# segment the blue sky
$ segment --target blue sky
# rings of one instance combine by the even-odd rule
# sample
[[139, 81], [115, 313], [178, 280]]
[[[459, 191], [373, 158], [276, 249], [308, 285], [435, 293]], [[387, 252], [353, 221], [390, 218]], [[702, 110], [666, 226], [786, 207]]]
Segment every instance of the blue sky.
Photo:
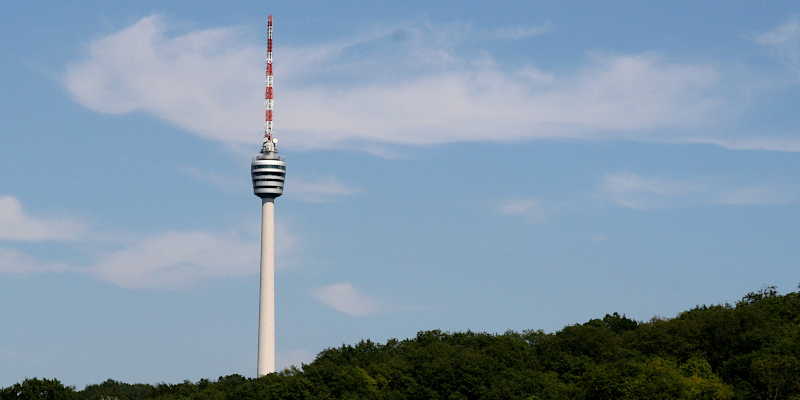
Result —
[[249, 159], [258, 149], [262, 116], [263, 26], [266, 13], [275, 13], [276, 131], [289, 166], [285, 196], [278, 200], [278, 359], [281, 366], [310, 360], [320, 349], [369, 338], [408, 337], [423, 329], [499, 331], [529, 329], [551, 330], [616, 311], [640, 319], [672, 315], [692, 305], [729, 301], [769, 283], [791, 291], [800, 280], [796, 267], [800, 156], [800, 7], [788, 1], [756, 6], [746, 1], [594, 4], [553, 2], [322, 2], [266, 4], [259, 2], [83, 2], [79, 5], [6, 3], [0, 21], [0, 72], [5, 78], [0, 103], [0, 339], [0, 386], [33, 376], [57, 377], [76, 387], [110, 378], [156, 383], [255, 371], [259, 202], [249, 187]]

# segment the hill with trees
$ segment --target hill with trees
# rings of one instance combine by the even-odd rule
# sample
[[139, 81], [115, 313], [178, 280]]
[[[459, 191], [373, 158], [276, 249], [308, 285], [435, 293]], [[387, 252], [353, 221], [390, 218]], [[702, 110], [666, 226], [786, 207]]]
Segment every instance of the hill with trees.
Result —
[[235, 375], [178, 384], [130, 384], [110, 380], [78, 390], [65, 386], [55, 379], [29, 379], [0, 390], [0, 400], [23, 399], [81, 400], [138, 399], [176, 400], [182, 399], [233, 400], [266, 399], [430, 399], [453, 400], [464, 399], [527, 400], [584, 399], [588, 400], [653, 399], [715, 399], [800, 400], [800, 293], [779, 294], [774, 286], [747, 294], [737, 303], [695, 307], [669, 319], [655, 318], [647, 322], [640, 322], [615, 313], [551, 333], [535, 330], [498, 334], [431, 331], [420, 332], [414, 338], [376, 343], [369, 340], [321, 352], [312, 363], [256, 379]]

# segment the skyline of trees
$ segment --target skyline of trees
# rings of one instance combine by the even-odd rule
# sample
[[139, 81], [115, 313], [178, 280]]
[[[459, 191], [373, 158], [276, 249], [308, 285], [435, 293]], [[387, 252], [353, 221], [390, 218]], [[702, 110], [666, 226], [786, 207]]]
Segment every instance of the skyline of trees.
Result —
[[800, 400], [800, 291], [780, 295], [774, 286], [746, 294], [734, 304], [701, 305], [680, 313], [675, 318], [654, 318], [644, 323], [613, 313], [551, 333], [535, 330], [497, 334], [462, 332], [422, 331], [412, 338], [378, 343], [367, 340], [322, 351], [313, 362], [256, 379], [235, 375], [220, 377], [215, 381], [205, 380], [172, 384], [131, 384], [110, 380], [78, 390], [64, 385], [56, 379], [28, 379], [0, 390], [0, 400], [23, 399], [81, 400], [136, 399], [176, 400], [181, 399], [385, 399], [390, 400], [413, 399], [518, 399], [522, 400], [569, 399], [602, 400], [609, 399], [713, 399]]

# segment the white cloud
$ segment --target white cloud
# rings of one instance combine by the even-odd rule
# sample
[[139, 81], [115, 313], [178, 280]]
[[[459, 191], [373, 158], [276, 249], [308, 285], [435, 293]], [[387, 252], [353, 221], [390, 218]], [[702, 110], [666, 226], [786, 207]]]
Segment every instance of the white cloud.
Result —
[[288, 195], [295, 197], [303, 201], [314, 203], [330, 202], [340, 197], [353, 195], [361, 191], [360, 190], [346, 185], [342, 183], [336, 178], [330, 177], [329, 178], [318, 180], [308, 180], [300, 178], [295, 178], [286, 183], [288, 188], [290, 184], [290, 190]]
[[754, 186], [731, 188], [718, 194], [716, 202], [720, 204], [735, 205], [773, 205], [788, 204], [796, 202], [798, 198], [796, 190], [786, 187], [762, 185], [764, 186]]
[[350, 283], [345, 282], [325, 286], [315, 289], [312, 294], [319, 301], [325, 305], [345, 314], [358, 317], [370, 315], [379, 311], [378, 303], [372, 298], [356, 290]]
[[658, 208], [695, 206], [705, 204], [740, 205], [768, 205], [793, 203], [798, 200], [797, 188], [785, 185], [765, 184], [756, 184], [738, 185], [722, 183], [707, 179], [671, 179], [656, 177], [648, 177], [629, 172], [606, 174], [600, 181], [599, 192], [602, 197], [620, 206], [633, 209], [645, 210]]
[[180, 168], [182, 172], [199, 181], [204, 182], [225, 192], [234, 193], [241, 193], [249, 188], [251, 183], [247, 176], [248, 171], [244, 170], [242, 174], [238, 176], [223, 175], [217, 172], [204, 170], [189, 166]]
[[36, 259], [28, 255], [13, 249], [4, 248], [0, 248], [0, 274], [22, 274], [48, 272], [63, 272], [72, 269], [65, 264], [44, 262]]
[[136, 242], [126, 248], [104, 256], [90, 271], [97, 277], [127, 288], [178, 288], [190, 286], [202, 280], [219, 277], [248, 275], [257, 273], [259, 262], [259, 250], [258, 243], [254, 241], [245, 241], [233, 234], [214, 234], [206, 232], [168, 232]]
[[524, 198], [520, 199], [512, 199], [503, 201], [498, 208], [499, 212], [504, 215], [523, 217], [534, 222], [539, 222], [543, 220], [546, 215], [545, 211], [539, 200], [531, 198]]
[[640, 209], [657, 208], [669, 204], [670, 199], [685, 198], [702, 190], [696, 183], [688, 181], [673, 180], [649, 177], [643, 177], [634, 173], [624, 172], [604, 175], [600, 183], [600, 191], [611, 201], [626, 208]]
[[[255, 274], [258, 270], [260, 250], [257, 238], [247, 237], [234, 233], [223, 233], [191, 231], [159, 233], [143, 239], [133, 239], [128, 235], [117, 235], [114, 242], [126, 242], [125, 248], [100, 254], [97, 262], [88, 267], [71, 265], [66, 263], [41, 261], [16, 249], [0, 248], [0, 274], [15, 274], [69, 271], [79, 273], [88, 273], [100, 279], [109, 281], [123, 287], [134, 288], [177, 288], [191, 285], [200, 281], [219, 277]], [[0, 240], [35, 241], [83, 238], [91, 242], [107, 242], [107, 237], [99, 235], [80, 236], [87, 230], [85, 224], [63, 219], [46, 219], [32, 217], [26, 214], [18, 200], [9, 196], [2, 196], [0, 200]], [[299, 245], [298, 237], [284, 224], [278, 224], [276, 238], [277, 250], [281, 257], [278, 267], [283, 268], [296, 262]]]
[[[545, 72], [530, 64], [513, 70], [503, 67], [489, 55], [461, 57], [455, 49], [471, 37], [463, 28], [442, 31], [423, 24], [410, 25], [347, 40], [308, 46], [276, 46], [276, 120], [279, 134], [285, 145], [301, 148], [383, 143], [424, 144], [471, 141], [503, 141], [530, 138], [630, 138], [665, 141], [687, 140], [668, 128], [691, 127], [708, 121], [723, 100], [715, 91], [719, 73], [712, 66], [671, 62], [651, 54], [591, 56], [588, 63], [571, 74]], [[166, 22], [154, 15], [91, 43], [86, 57], [68, 66], [64, 83], [78, 102], [98, 112], [123, 113], [137, 110], [150, 113], [202, 137], [232, 144], [257, 144], [261, 115], [262, 47], [255, 38], [245, 38], [238, 30], [229, 28], [193, 31], [180, 35], [169, 34]], [[535, 32], [511, 29], [517, 35]]]
[[789, 20], [769, 31], [756, 36], [755, 41], [760, 44], [773, 49], [780, 58], [800, 77], [800, 17], [792, 17]]
[[281, 223], [276, 223], [276, 248], [277, 254], [280, 254], [280, 258], [276, 267], [280, 269], [293, 267], [296, 263], [301, 253], [301, 240], [294, 230], [290, 229], [287, 224]]
[[800, 18], [794, 17], [784, 23], [769, 31], [756, 36], [755, 41], [761, 44], [772, 46], [780, 46], [788, 43], [795, 44], [800, 41]]
[[517, 76], [522, 79], [523, 79], [528, 83], [534, 85], [544, 85], [553, 83], [557, 79], [554, 75], [532, 66], [528, 66], [517, 70]]
[[[123, 248], [100, 255], [96, 263], [85, 271], [99, 279], [111, 282], [119, 286], [129, 288], [177, 289], [192, 286], [203, 281], [226, 277], [254, 275], [258, 273], [260, 252], [260, 245], [256, 231], [246, 235], [235, 232], [175, 231], [155, 234], [130, 242]], [[281, 269], [288, 268], [297, 263], [300, 246], [298, 236], [284, 224], [276, 224], [277, 267]]]
[[711, 144], [732, 150], [761, 150], [772, 151], [795, 152], [800, 152], [800, 139], [787, 137], [763, 136], [756, 138], [698, 138], [688, 140], [689, 142]]
[[[344, 89], [311, 86], [295, 88], [286, 95], [288, 128], [297, 132], [303, 132], [311, 142], [305, 144], [358, 140], [406, 144], [428, 144], [469, 141], [501, 141], [528, 138], [556, 138], [560, 137], [593, 138], [625, 137], [643, 131], [701, 121], [715, 105], [716, 101], [700, 93], [716, 80], [715, 71], [709, 67], [668, 64], [653, 56], [636, 56], [595, 57], [589, 66], [573, 76], [556, 78], [548, 85], [541, 86], [547, 74], [537, 74], [534, 80], [518, 77], [516, 72], [507, 73], [496, 67], [466, 65], [446, 72], [433, 72], [398, 82], [354, 86]], [[319, 117], [302, 120], [302, 115], [308, 112]], [[529, 75], [533, 68], [528, 67], [518, 72]], [[330, 102], [332, 94], [338, 101]], [[685, 118], [675, 119], [676, 113]]]
[[46, 218], [36, 217], [26, 214], [20, 202], [13, 196], [0, 196], [0, 240], [31, 241], [56, 240], [75, 240], [86, 231], [85, 226], [80, 222], [64, 218]]
[[[16, 274], [66, 271], [85, 274], [127, 288], [177, 289], [192, 286], [202, 281], [220, 278], [253, 275], [258, 273], [260, 251], [258, 239], [245, 237], [237, 233], [221, 233], [197, 231], [182, 231], [161, 233], [130, 241], [122, 249], [98, 253], [96, 261], [87, 266], [76, 266], [63, 263], [43, 262], [17, 250], [0, 248], [0, 274]], [[280, 270], [296, 263], [299, 244], [298, 237], [281, 223], [277, 228], [276, 242], [279, 258], [277, 266]]]
[[175, 37], [167, 37], [163, 21], [158, 16], [144, 18], [128, 28], [92, 42], [89, 47], [87, 60], [68, 66], [65, 81], [66, 86], [78, 102], [95, 111], [116, 114], [137, 111], [148, 112], [204, 137], [232, 142], [257, 141], [258, 115], [250, 115], [258, 110], [260, 102], [253, 103], [256, 86], [251, 83], [261, 81], [258, 71], [258, 60], [262, 58], [256, 48], [237, 44], [238, 35], [235, 29], [215, 29], [198, 31]]

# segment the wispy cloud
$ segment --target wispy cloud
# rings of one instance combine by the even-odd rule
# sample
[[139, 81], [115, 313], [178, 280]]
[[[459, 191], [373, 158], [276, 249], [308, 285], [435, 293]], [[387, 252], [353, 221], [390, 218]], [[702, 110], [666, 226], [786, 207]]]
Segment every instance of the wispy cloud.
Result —
[[[178, 289], [193, 286], [205, 281], [221, 278], [253, 275], [258, 273], [260, 251], [258, 238], [235, 231], [227, 232], [199, 231], [172, 231], [152, 234], [127, 243], [117, 250], [99, 254], [95, 263], [84, 270], [96, 278], [110, 282], [122, 287], [129, 288]], [[277, 252], [281, 257], [276, 267], [283, 269], [294, 265], [301, 246], [297, 235], [283, 224], [277, 224], [276, 238]]]
[[720, 191], [716, 197], [715, 202], [720, 204], [735, 205], [772, 205], [789, 204], [797, 202], [798, 198], [797, 189], [784, 186], [761, 185], [757, 186], [735, 187]]
[[606, 174], [600, 182], [600, 191], [611, 201], [619, 206], [636, 209], [656, 208], [669, 204], [670, 199], [687, 198], [692, 194], [700, 192], [702, 188], [693, 182], [649, 177], [645, 177], [629, 172]]
[[702, 143], [715, 145], [732, 150], [761, 150], [772, 151], [795, 152], [800, 152], [800, 138], [772, 136], [763, 136], [761, 137], [737, 138], [699, 138], [689, 139], [688, 142], [693, 143]]
[[[227, 233], [200, 231], [175, 231], [158, 233], [122, 244], [120, 248], [110, 251], [100, 250], [93, 255], [96, 261], [83, 265], [45, 262], [16, 249], [0, 248], [0, 274], [16, 274], [58, 272], [69, 272], [87, 274], [97, 279], [110, 282], [121, 287], [133, 289], [178, 289], [191, 287], [205, 281], [221, 278], [254, 275], [259, 271], [259, 240], [235, 232]], [[277, 268], [284, 268], [292, 264], [299, 247], [298, 237], [279, 224], [277, 238], [277, 252], [282, 256]]]
[[232, 176], [221, 174], [217, 172], [205, 170], [194, 167], [183, 167], [180, 170], [187, 175], [199, 181], [204, 182], [225, 192], [236, 192], [240, 193], [248, 188], [251, 183], [246, 170], [239, 176]]
[[330, 177], [325, 179], [315, 180], [308, 180], [300, 178], [295, 178], [290, 182], [291, 186], [291, 190], [288, 195], [299, 199], [303, 201], [315, 203], [329, 202], [341, 197], [350, 196], [360, 192], [361, 190], [344, 184], [335, 178]]
[[[711, 65], [672, 62], [653, 54], [591, 55], [585, 65], [566, 74], [542, 70], [531, 64], [510, 68], [502, 65], [489, 54], [462, 56], [458, 47], [472, 36], [467, 28], [446, 31], [424, 24], [413, 24], [352, 38], [306, 46], [281, 46], [275, 53], [281, 67], [277, 82], [279, 110], [277, 120], [285, 144], [296, 148], [331, 147], [374, 143], [395, 144], [426, 144], [471, 141], [504, 141], [529, 138], [582, 138], [589, 139], [634, 138], [642, 140], [677, 141], [696, 139], [677, 135], [679, 128], [709, 123], [725, 100], [718, 90], [719, 72]], [[149, 113], [203, 137], [233, 144], [253, 143], [259, 121], [260, 73], [261, 46], [232, 28], [193, 31], [180, 35], [168, 35], [168, 22], [152, 15], [122, 30], [91, 42], [86, 56], [68, 66], [64, 83], [78, 102], [98, 112], [123, 113], [139, 110]], [[543, 27], [501, 29], [508, 37], [540, 33]], [[475, 93], [481, 93], [481, 107], [475, 108]]]
[[91, 270], [92, 274], [99, 278], [127, 288], [178, 288], [190, 286], [205, 279], [227, 276], [239, 276], [257, 273], [259, 248], [256, 241], [245, 241], [233, 235], [214, 234], [206, 232], [169, 232], [142, 240], [123, 249], [104, 256], [100, 260]]
[[[97, 260], [81, 265], [43, 261], [17, 249], [0, 247], [0, 274], [17, 274], [55, 272], [72, 272], [86, 274], [128, 288], [178, 288], [190, 286], [202, 281], [215, 278], [255, 274], [258, 270], [259, 243], [255, 235], [244, 235], [236, 232], [178, 231], [156, 233], [142, 237], [135, 237], [130, 234], [119, 235], [112, 243], [99, 234], [85, 234], [88, 230], [85, 224], [64, 220], [54, 220], [32, 217], [23, 212], [21, 204], [13, 196], [0, 197], [0, 240], [23, 241], [38, 241], [82, 238], [88, 244], [102, 244], [91, 256]], [[278, 224], [277, 229], [277, 249], [283, 260], [277, 265], [282, 268], [294, 263], [300, 247], [298, 237], [284, 224]], [[106, 250], [110, 245], [118, 248], [110, 251]]]
[[800, 17], [795, 16], [771, 30], [755, 36], [754, 40], [758, 43], [773, 49], [780, 58], [797, 74], [797, 78], [800, 79]]
[[318, 288], [313, 291], [313, 296], [323, 304], [335, 310], [351, 316], [359, 317], [374, 314], [379, 311], [379, 306], [376, 300], [371, 297], [366, 295], [355, 289], [351, 283], [344, 282], [323, 286]]
[[29, 241], [60, 240], [74, 240], [79, 238], [87, 231], [84, 223], [69, 218], [55, 217], [38, 217], [32, 216], [25, 212], [19, 200], [11, 196], [0, 196], [0, 240]]
[[[198, 31], [175, 37], [166, 36], [166, 28], [161, 18], [153, 16], [142, 19], [128, 28], [92, 42], [88, 49], [88, 59], [68, 66], [65, 77], [65, 84], [77, 101], [94, 111], [116, 114], [138, 111], [150, 113], [204, 137], [240, 143], [244, 137], [251, 139], [258, 126], [249, 124], [255, 119], [250, 115], [259, 105], [251, 105], [253, 85], [244, 85], [259, 75], [251, 58], [257, 54], [256, 49], [237, 43], [237, 31], [233, 29], [215, 29]], [[237, 134], [233, 132], [243, 127], [245, 132]]]
[[501, 202], [498, 207], [499, 212], [504, 215], [523, 217], [527, 220], [533, 222], [540, 222], [545, 219], [546, 213], [544, 208], [542, 205], [540, 200], [532, 198], [520, 198], [516, 199], [511, 199]]
[[800, 39], [800, 18], [794, 16], [787, 21], [771, 30], [758, 35], [754, 38], [758, 43], [771, 46], [779, 46], [791, 43], [797, 44]]
[[492, 32], [492, 36], [502, 39], [513, 39], [511, 40], [521, 39], [538, 36], [551, 32], [553, 29], [553, 24], [549, 22], [540, 25], [528, 26], [517, 26], [498, 28]]
[[67, 264], [45, 262], [36, 259], [26, 254], [14, 249], [4, 248], [0, 248], [0, 274], [23, 274], [49, 272], [64, 272], [72, 269]]
[[602, 197], [611, 202], [622, 207], [643, 210], [670, 207], [682, 207], [709, 204], [734, 205], [764, 205], [787, 204], [798, 201], [798, 190], [794, 186], [771, 184], [737, 184], [721, 183], [711, 179], [679, 179], [643, 176], [632, 172], [610, 173], [601, 178], [599, 185], [599, 192]]

